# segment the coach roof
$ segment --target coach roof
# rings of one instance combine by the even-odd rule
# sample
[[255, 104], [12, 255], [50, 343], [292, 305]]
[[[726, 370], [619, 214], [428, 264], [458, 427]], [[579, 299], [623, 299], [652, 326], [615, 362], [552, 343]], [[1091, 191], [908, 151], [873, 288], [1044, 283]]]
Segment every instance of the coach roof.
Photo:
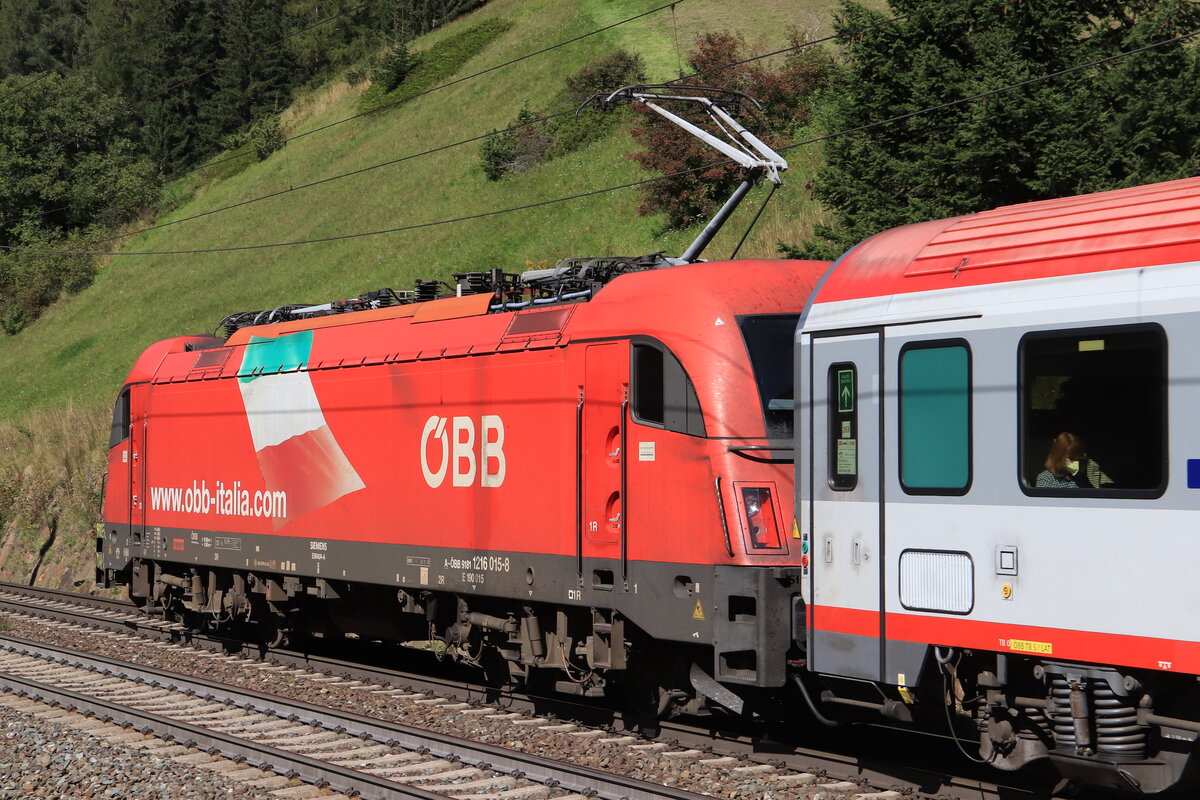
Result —
[[815, 303], [822, 303], [1137, 267], [1200, 261], [1200, 177], [1068, 198], [1007, 206], [976, 214], [904, 226], [875, 235], [848, 253], [831, 272], [816, 295]]

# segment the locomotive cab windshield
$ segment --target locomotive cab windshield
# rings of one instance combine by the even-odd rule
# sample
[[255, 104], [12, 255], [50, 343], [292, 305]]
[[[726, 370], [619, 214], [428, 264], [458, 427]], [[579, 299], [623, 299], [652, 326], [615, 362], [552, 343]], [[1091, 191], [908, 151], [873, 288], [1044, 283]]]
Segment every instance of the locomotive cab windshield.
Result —
[[767, 436], [771, 438], [791, 438], [793, 434], [794, 397], [793, 374], [794, 334], [799, 318], [797, 314], [775, 314], [771, 315], [750, 315], [738, 317], [738, 322], [748, 353], [763, 413]]
[[127, 385], [120, 393], [114, 407], [109, 445], [110, 449], [129, 437], [130, 433], [130, 389]]

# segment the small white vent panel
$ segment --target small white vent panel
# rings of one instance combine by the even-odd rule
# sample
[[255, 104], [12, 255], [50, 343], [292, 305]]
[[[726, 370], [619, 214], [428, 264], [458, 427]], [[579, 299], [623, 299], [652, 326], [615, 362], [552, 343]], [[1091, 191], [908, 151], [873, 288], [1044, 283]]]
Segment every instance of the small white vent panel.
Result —
[[974, 596], [973, 564], [969, 555], [961, 552], [917, 550], [908, 550], [901, 553], [899, 585], [901, 603], [906, 609], [959, 614], [967, 614], [973, 609]]

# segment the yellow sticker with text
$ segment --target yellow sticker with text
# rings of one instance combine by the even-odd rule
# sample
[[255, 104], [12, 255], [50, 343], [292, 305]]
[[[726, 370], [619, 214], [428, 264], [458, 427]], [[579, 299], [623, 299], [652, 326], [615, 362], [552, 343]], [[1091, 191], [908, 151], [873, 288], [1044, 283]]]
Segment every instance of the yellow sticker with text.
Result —
[[1009, 649], [1014, 651], [1047, 655], [1052, 655], [1052, 643], [1041, 642], [1022, 640], [1009, 640]]
[[705, 618], [701, 601], [697, 600], [694, 611], [692, 617], [697, 620], [704, 620]]

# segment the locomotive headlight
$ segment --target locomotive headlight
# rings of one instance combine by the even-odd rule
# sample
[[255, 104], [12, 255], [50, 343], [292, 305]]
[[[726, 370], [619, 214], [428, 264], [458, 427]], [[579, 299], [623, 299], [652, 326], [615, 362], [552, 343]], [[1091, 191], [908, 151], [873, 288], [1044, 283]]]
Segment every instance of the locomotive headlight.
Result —
[[741, 491], [745, 526], [751, 546], [755, 549], [776, 549], [780, 547], [779, 531], [771, 491], [769, 487], [743, 487]]
[[761, 513], [761, 498], [757, 489], [750, 489], [744, 491], [745, 505], [747, 518], [751, 519]]

